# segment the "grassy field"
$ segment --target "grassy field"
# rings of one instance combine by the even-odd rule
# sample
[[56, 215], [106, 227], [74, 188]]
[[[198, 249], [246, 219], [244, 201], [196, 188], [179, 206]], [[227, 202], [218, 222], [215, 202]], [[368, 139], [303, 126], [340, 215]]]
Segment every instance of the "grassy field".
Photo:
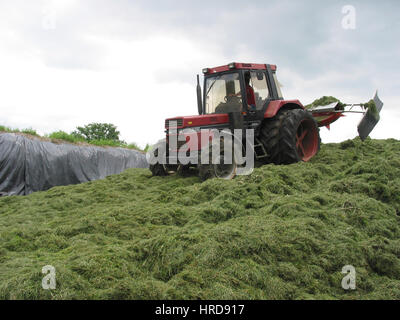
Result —
[[[400, 140], [367, 140], [363, 143], [356, 139], [337, 144], [326, 144], [311, 162], [282, 166], [268, 165], [255, 169], [252, 175], [238, 177], [231, 181], [211, 180], [201, 183], [197, 176], [151, 177], [150, 170], [132, 169], [99, 181], [73, 186], [59, 187], [27, 196], [0, 198], [0, 299], [400, 299]], [[353, 265], [356, 270], [356, 290], [345, 291], [341, 286], [344, 265]], [[42, 290], [43, 265], [53, 265], [56, 269], [57, 289]]]

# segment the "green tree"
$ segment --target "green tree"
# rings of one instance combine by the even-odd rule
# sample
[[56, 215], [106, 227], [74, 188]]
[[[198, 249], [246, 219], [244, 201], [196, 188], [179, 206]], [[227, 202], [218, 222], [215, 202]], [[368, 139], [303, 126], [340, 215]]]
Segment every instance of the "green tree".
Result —
[[77, 130], [71, 133], [76, 136], [81, 137], [88, 141], [105, 140], [114, 141], [118, 142], [120, 133], [115, 125], [106, 123], [92, 123], [81, 127], [77, 127]]

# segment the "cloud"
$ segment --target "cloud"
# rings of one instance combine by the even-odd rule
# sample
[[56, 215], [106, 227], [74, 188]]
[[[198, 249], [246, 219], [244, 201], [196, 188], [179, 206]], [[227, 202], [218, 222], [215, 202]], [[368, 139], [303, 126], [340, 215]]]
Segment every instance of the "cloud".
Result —
[[[342, 30], [342, 4], [338, 2], [300, 1], [213, 1], [193, 2], [176, 0], [167, 2], [118, 0], [56, 1], [29, 2], [18, 0], [0, 3], [0, 67], [2, 71], [0, 75], [0, 123], [17, 127], [32, 126], [42, 133], [60, 129], [70, 131], [77, 126], [96, 121], [111, 122], [118, 126], [124, 140], [137, 142], [142, 145], [157, 141], [163, 134], [164, 118], [196, 113], [195, 76], [202, 68], [225, 64], [233, 61], [273, 63], [278, 65], [278, 77], [285, 86], [283, 91], [286, 98], [298, 98], [305, 104], [323, 95], [334, 95], [346, 102], [366, 102], [378, 87], [385, 105], [381, 120], [371, 137], [400, 137], [394, 126], [400, 118], [398, 111], [400, 70], [397, 62], [400, 51], [399, 37], [398, 1], [388, 1], [381, 4], [371, 1], [353, 1], [357, 16], [356, 30]], [[331, 132], [321, 131], [323, 141], [338, 141], [356, 136], [357, 116], [350, 116], [332, 125]]]

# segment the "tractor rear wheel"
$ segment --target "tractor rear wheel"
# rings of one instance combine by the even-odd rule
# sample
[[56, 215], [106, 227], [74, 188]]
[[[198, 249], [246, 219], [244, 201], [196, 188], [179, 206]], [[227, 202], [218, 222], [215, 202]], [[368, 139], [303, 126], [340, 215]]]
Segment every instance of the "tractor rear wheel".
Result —
[[266, 120], [260, 132], [260, 138], [268, 154], [267, 162], [277, 164], [288, 164], [300, 161], [309, 161], [319, 151], [320, 143], [319, 129], [315, 120], [308, 111], [301, 109], [295, 109], [291, 110], [280, 110], [274, 118]]

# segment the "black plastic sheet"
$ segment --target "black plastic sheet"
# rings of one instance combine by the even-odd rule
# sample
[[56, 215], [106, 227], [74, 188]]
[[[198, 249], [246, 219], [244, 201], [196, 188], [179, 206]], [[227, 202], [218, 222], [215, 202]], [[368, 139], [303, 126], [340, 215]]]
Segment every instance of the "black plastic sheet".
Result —
[[36, 191], [43, 191], [55, 186], [75, 184], [104, 178], [109, 175], [120, 173], [129, 168], [147, 168], [148, 166], [145, 155], [139, 151], [121, 148], [86, 146], [79, 146], [67, 143], [59, 144], [28, 137], [22, 135], [3, 132], [0, 136], [0, 195], [26, 195]]

